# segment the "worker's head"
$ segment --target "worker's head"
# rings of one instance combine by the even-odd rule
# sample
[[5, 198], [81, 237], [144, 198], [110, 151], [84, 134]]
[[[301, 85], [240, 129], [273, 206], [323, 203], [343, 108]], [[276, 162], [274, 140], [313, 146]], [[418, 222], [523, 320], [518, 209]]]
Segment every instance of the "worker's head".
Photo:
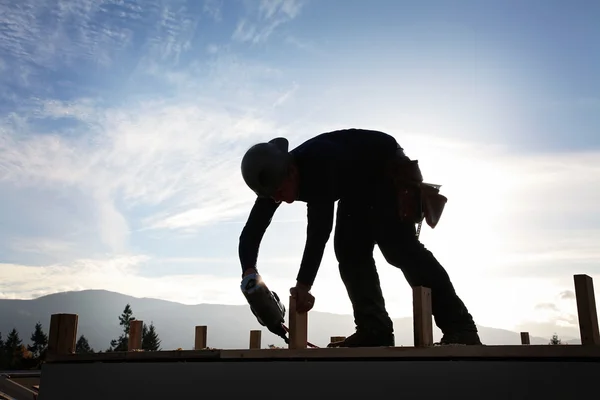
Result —
[[278, 202], [284, 201], [290, 203], [296, 200], [298, 191], [298, 176], [296, 167], [293, 162], [293, 158], [289, 152], [289, 143], [287, 139], [283, 138], [275, 138], [268, 142], [254, 145], [245, 153], [241, 163], [241, 169], [243, 178], [247, 185], [260, 197], [264, 197], [271, 198]]

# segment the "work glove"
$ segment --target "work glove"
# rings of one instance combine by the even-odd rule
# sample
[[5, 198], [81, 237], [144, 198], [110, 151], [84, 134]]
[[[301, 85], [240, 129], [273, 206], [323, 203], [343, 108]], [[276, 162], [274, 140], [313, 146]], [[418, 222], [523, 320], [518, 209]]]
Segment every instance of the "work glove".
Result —
[[290, 293], [296, 304], [296, 312], [301, 313], [305, 313], [311, 310], [314, 306], [315, 298], [310, 292], [310, 287], [297, 282], [296, 286], [290, 289]]

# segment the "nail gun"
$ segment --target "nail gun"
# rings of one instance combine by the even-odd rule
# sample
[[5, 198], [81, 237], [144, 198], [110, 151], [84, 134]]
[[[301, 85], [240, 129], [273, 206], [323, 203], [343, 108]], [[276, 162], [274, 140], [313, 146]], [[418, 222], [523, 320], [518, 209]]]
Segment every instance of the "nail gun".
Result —
[[255, 316], [260, 324], [276, 335], [282, 338], [289, 345], [289, 340], [286, 335], [287, 331], [284, 324], [286, 309], [275, 292], [270, 291], [260, 275], [256, 274], [250, 274], [244, 277], [241, 283], [241, 290], [249, 304], [252, 312]]

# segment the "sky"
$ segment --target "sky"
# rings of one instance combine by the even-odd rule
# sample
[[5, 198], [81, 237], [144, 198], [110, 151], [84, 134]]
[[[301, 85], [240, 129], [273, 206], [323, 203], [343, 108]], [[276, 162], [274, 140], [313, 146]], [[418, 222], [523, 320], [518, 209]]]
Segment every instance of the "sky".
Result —
[[[440, 261], [478, 324], [547, 336], [578, 337], [573, 274], [586, 274], [600, 280], [600, 132], [600, 3], [591, 1], [433, 1], [171, 0], [40, 0], [0, 1], [0, 297], [28, 299], [66, 290], [104, 289], [140, 297], [151, 297], [186, 303], [245, 304], [239, 286], [242, 273], [237, 254], [238, 238], [255, 198], [240, 176], [240, 160], [249, 146], [281, 135], [289, 139], [292, 148], [320, 132], [346, 128], [378, 129], [394, 136], [412, 159], [418, 159], [426, 181], [439, 184], [449, 200], [439, 225], [433, 230], [424, 225], [420, 239]], [[281, 206], [261, 244], [258, 267], [268, 285], [285, 300], [294, 284], [305, 241], [306, 203]], [[315, 310], [350, 314], [352, 310], [338, 271], [331, 239], [312, 291], [316, 298]], [[400, 270], [386, 263], [376, 247], [375, 256], [389, 313], [395, 317], [412, 316], [412, 294]]]

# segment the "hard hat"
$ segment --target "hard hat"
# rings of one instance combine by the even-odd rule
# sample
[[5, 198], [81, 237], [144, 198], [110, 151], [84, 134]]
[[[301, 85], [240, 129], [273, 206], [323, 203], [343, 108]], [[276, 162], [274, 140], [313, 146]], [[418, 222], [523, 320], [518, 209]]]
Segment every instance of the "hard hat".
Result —
[[289, 143], [287, 139], [279, 137], [268, 141], [270, 142], [256, 144], [251, 147], [247, 151], [243, 157], [241, 164], [241, 170], [244, 181], [259, 197], [271, 197], [284, 180], [288, 172], [291, 156], [288, 151]]

